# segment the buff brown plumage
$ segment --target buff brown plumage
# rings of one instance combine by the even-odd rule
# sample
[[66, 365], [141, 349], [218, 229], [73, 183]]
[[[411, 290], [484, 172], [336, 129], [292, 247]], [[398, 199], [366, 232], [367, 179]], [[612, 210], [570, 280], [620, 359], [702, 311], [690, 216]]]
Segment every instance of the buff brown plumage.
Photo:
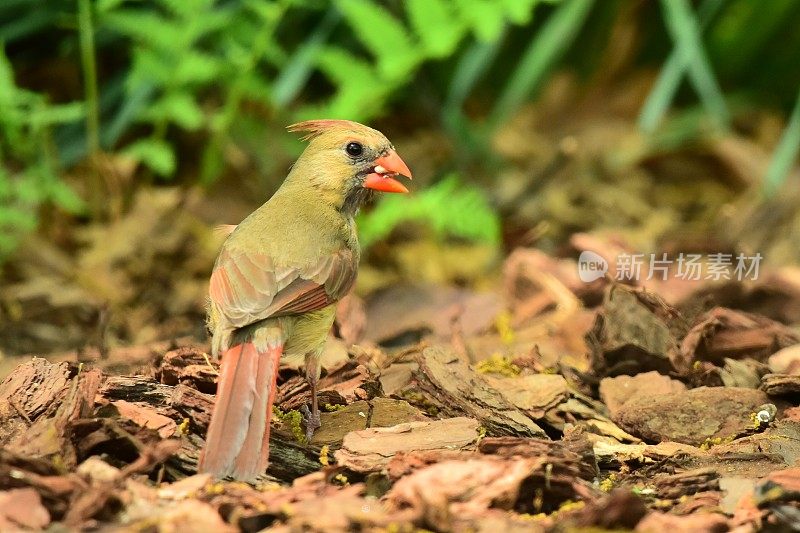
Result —
[[353, 217], [374, 192], [408, 192], [395, 176], [411, 177], [411, 172], [382, 133], [358, 123], [339, 120], [316, 120], [291, 125], [288, 130], [303, 133], [308, 145], [277, 192], [268, 201], [229, 232], [215, 264], [209, 286], [208, 325], [212, 335], [212, 355], [222, 358], [215, 406], [198, 470], [248, 481], [267, 470], [270, 421], [280, 358], [304, 358], [307, 378], [311, 386], [312, 403], [307, 422], [308, 435], [320, 424], [315, 385], [319, 376], [318, 361], [334, 319], [335, 304], [350, 291], [355, 281], [360, 253]]

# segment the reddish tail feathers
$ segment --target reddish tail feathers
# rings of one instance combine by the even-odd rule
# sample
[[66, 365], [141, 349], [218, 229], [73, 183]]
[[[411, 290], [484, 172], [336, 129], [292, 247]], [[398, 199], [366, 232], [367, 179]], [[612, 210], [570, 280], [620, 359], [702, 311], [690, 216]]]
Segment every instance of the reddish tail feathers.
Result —
[[252, 342], [244, 342], [230, 348], [224, 353], [214, 409], [206, 440], [206, 444], [199, 461], [198, 471], [210, 473], [219, 478], [229, 476], [242, 480], [250, 480], [265, 472], [268, 464], [270, 423], [275, 392], [279, 361], [282, 350], [281, 346], [259, 353]]

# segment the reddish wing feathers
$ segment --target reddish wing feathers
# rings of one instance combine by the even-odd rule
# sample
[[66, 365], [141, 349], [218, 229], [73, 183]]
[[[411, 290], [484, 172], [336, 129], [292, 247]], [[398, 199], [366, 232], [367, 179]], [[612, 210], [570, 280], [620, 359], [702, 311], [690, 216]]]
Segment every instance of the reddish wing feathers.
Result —
[[272, 261], [268, 256], [250, 253], [237, 254], [234, 258], [224, 252], [220, 255], [210, 281], [210, 298], [217, 308], [231, 325], [238, 328], [269, 317], [299, 314], [320, 309], [337, 301], [349, 291], [356, 277], [357, 260], [349, 249], [343, 249], [338, 252], [321, 260], [316, 264], [306, 268], [275, 268]]
[[282, 291], [283, 300], [289, 300], [270, 316], [282, 316], [299, 314], [316, 310], [326, 307], [335, 301], [325, 289], [324, 285], [320, 285], [312, 281], [298, 279]]

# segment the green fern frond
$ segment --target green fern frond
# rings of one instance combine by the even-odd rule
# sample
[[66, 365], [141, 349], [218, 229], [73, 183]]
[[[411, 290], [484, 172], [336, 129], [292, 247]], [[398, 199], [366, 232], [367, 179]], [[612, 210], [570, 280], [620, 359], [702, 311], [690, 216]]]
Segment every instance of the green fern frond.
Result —
[[407, 195], [385, 196], [372, 211], [360, 216], [358, 226], [362, 246], [367, 247], [386, 237], [400, 224], [406, 222], [415, 222], [426, 226], [441, 240], [449, 237], [497, 245], [500, 241], [500, 223], [498, 214], [492, 209], [481, 190], [467, 185], [455, 174], [451, 174], [436, 184], [420, 192]]

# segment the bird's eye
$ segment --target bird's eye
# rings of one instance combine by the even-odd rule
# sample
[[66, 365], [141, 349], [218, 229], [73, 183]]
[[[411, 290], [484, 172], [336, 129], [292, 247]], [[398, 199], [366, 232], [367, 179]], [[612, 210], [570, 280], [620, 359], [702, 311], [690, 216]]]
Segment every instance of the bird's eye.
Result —
[[355, 157], [362, 155], [364, 150], [363, 146], [359, 143], [355, 142], [350, 142], [346, 145], [345, 149], [348, 155]]

